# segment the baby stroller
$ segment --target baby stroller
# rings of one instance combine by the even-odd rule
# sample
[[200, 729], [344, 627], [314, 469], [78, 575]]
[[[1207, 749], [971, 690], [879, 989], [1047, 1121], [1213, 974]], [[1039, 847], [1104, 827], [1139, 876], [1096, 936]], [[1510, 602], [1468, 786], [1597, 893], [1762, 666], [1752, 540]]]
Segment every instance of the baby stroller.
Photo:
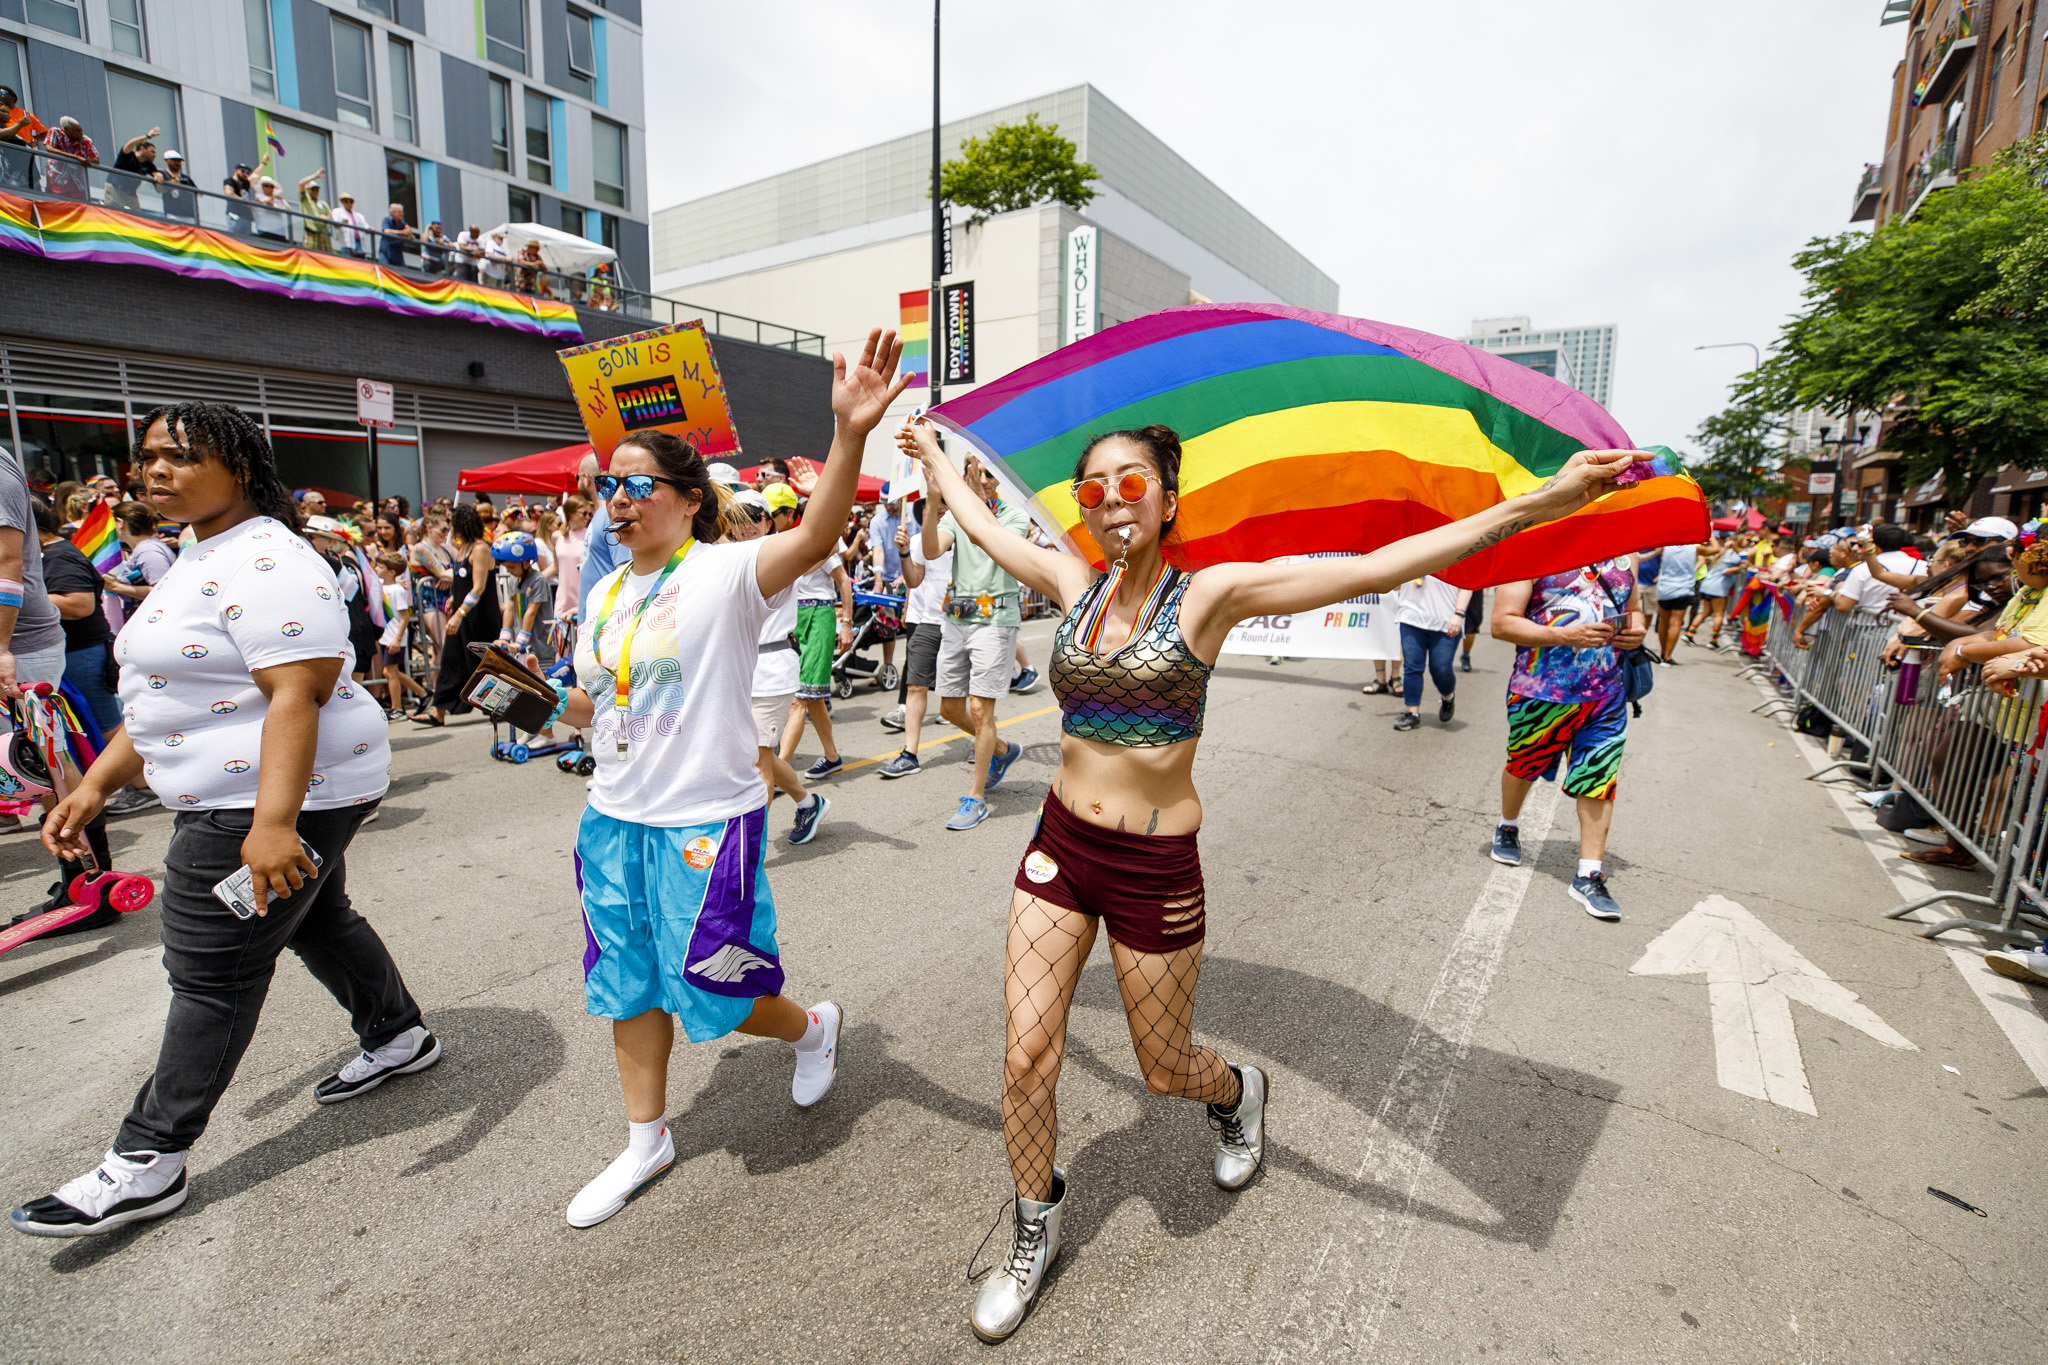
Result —
[[852, 640], [847, 649], [834, 658], [832, 678], [839, 696], [846, 700], [854, 695], [856, 678], [875, 678], [884, 691], [893, 690], [899, 682], [898, 668], [892, 664], [878, 664], [859, 652], [867, 645], [895, 639], [902, 631], [902, 615], [905, 597], [858, 588], [853, 592], [854, 612]]

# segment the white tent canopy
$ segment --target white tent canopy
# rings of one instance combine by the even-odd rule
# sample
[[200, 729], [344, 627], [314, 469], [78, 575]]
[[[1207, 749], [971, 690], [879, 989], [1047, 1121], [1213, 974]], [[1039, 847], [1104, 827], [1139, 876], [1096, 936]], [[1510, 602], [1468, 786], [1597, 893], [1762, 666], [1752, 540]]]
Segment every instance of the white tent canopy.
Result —
[[600, 244], [558, 229], [531, 222], [503, 224], [485, 233], [486, 240], [498, 233], [504, 234], [508, 250], [516, 257], [529, 241], [538, 243], [541, 257], [549, 270], [565, 274], [578, 274], [596, 266], [614, 261], [617, 252]]

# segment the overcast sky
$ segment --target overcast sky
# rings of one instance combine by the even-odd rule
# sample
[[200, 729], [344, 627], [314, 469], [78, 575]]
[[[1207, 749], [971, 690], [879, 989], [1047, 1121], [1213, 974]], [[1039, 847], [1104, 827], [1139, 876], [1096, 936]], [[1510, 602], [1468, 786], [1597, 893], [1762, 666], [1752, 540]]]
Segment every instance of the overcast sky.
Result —
[[[1882, 0], [1722, 0], [1718, 3], [1473, 0], [1455, 6], [1367, 1], [1249, 5], [1193, 0], [955, 0], [947, 9], [943, 114], [948, 119], [1090, 81], [1339, 282], [1344, 313], [1460, 336], [1473, 318], [1527, 313], [1537, 326], [1619, 323], [1612, 410], [1636, 441], [1690, 447], [1699, 422], [1725, 404], [1727, 383], [1750, 363], [1747, 349], [1694, 352], [1696, 344], [1748, 340], [1767, 346], [1800, 299], [1790, 257], [1809, 237], [1843, 231], [1862, 163], [1880, 157], [1891, 77], [1907, 28], [1878, 26]], [[930, 8], [919, 0], [779, 0], [746, 6], [660, 0], [646, 7], [650, 176], [656, 209], [915, 130], [930, 121]]]

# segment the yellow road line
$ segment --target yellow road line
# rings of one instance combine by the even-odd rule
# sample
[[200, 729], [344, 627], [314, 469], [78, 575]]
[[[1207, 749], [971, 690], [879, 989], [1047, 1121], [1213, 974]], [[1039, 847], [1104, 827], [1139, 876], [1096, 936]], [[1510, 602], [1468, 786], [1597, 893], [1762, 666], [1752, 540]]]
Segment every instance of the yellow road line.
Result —
[[[998, 721], [998, 729], [1055, 713], [1061, 708], [1057, 704]], [[940, 721], [948, 726], [950, 733], [937, 738], [921, 740], [921, 750], [957, 740], [972, 738], [967, 733], [951, 726], [949, 722]], [[840, 771], [841, 774], [886, 761], [895, 757], [900, 749], [847, 763]]]

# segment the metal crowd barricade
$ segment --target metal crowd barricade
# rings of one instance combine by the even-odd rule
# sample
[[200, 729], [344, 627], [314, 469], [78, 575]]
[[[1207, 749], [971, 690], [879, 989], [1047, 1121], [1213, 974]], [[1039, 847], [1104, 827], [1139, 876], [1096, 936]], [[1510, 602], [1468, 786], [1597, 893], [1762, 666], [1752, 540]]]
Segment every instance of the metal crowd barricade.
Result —
[[[1834, 728], [1865, 751], [1862, 759], [1841, 759], [1814, 772], [1813, 780], [1843, 769], [1862, 774], [1874, 773], [1888, 711], [1883, 692], [1885, 676], [1882, 652], [1893, 628], [1889, 619], [1855, 612], [1836, 615], [1814, 634], [1811, 648], [1802, 651], [1790, 646], [1790, 625], [1776, 621], [1773, 626], [1783, 626], [1781, 650], [1786, 662], [1780, 666], [1792, 688], [1791, 703], [1812, 705], [1828, 718]], [[1766, 658], [1772, 658], [1772, 645], [1781, 635], [1775, 628], [1766, 643]]]

